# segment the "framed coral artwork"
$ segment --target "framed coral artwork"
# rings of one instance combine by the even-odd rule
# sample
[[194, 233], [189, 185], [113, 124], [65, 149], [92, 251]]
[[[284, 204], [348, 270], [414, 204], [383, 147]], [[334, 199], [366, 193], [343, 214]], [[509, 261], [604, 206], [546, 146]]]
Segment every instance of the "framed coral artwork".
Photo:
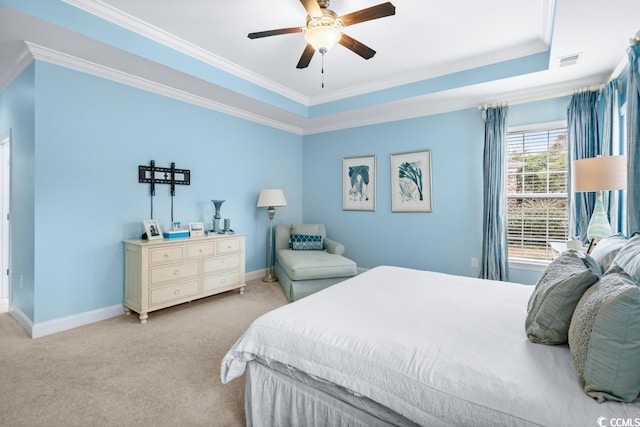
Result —
[[432, 197], [431, 150], [425, 150], [419, 151], [391, 155], [391, 180], [392, 212], [432, 212]]
[[342, 186], [343, 210], [352, 210], [375, 211], [376, 207], [376, 155], [343, 158]]

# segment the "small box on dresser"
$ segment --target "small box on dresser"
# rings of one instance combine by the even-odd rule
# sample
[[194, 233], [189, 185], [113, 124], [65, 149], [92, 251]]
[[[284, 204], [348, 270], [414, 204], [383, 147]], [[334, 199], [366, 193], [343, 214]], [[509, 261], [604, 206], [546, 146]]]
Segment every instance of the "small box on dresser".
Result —
[[141, 323], [146, 323], [149, 312], [235, 289], [239, 289], [243, 294], [245, 283], [245, 235], [213, 235], [196, 239], [170, 240], [125, 240], [125, 296], [124, 301], [125, 313], [137, 312]]

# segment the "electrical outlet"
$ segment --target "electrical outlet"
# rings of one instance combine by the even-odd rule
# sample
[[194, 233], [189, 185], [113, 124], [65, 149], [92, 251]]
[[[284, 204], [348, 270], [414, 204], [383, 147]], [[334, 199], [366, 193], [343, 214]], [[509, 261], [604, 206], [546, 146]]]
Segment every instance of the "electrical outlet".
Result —
[[478, 258], [471, 258], [471, 267], [476, 268], [478, 267]]

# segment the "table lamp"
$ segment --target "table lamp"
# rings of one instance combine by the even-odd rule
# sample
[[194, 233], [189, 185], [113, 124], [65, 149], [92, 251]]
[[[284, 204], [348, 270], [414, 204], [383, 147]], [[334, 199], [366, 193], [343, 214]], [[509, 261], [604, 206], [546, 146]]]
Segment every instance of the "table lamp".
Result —
[[598, 241], [613, 234], [612, 229], [603, 205], [603, 191], [626, 189], [627, 177], [627, 169], [626, 156], [604, 156], [573, 161], [572, 180], [572, 190], [576, 192], [597, 192], [596, 203], [587, 230], [587, 236], [590, 241], [594, 239]]
[[288, 206], [282, 190], [280, 189], [267, 189], [261, 191], [258, 198], [257, 207], [267, 207], [267, 212], [269, 219], [268, 249], [267, 256], [267, 271], [266, 275], [262, 280], [265, 282], [274, 282], [278, 280], [273, 271], [273, 242], [272, 223], [275, 213], [275, 206]]

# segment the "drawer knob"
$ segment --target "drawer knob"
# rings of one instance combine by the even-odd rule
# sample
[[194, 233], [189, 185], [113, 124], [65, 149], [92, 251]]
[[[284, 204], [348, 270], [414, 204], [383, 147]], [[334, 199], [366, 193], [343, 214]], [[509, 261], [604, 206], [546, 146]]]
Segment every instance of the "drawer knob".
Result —
[[165, 253], [164, 256], [165, 258], [169, 258], [169, 254], [167, 253]]
[[172, 273], [176, 276], [180, 274], [180, 270], [178, 269], [177, 269]]
[[203, 250], [201, 249], [199, 249], [199, 253], [203, 253]]
[[180, 293], [179, 289], [175, 289], [173, 293], [175, 294], [173, 295], [178, 295]]
[[225, 284], [226, 283], [226, 279], [222, 278], [224, 279], [221, 279], [221, 284]]

